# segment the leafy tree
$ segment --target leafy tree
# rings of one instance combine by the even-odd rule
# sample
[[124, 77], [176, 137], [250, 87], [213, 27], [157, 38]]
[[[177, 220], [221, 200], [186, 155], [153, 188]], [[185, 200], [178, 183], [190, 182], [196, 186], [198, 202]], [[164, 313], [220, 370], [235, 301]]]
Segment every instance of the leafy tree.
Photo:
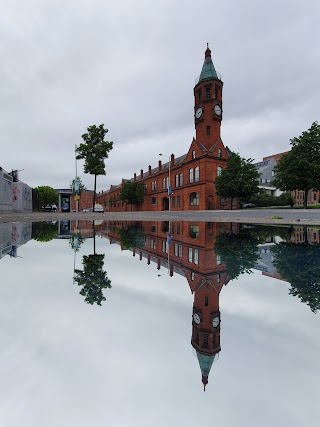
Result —
[[138, 224], [136, 225], [130, 225], [125, 228], [122, 228], [119, 233], [120, 241], [123, 248], [127, 249], [131, 249], [135, 247], [142, 247], [144, 244], [144, 239], [145, 235], [143, 231], [143, 228]]
[[95, 208], [96, 190], [96, 185], [97, 175], [106, 175], [104, 161], [108, 156], [113, 147], [113, 141], [105, 141], [104, 138], [109, 129], [104, 129], [104, 124], [102, 124], [97, 127], [96, 125], [89, 126], [87, 129], [88, 132], [82, 135], [84, 142], [79, 145], [76, 149], [77, 154], [76, 159], [84, 159], [84, 172], [94, 175], [94, 183], [93, 206], [93, 212]]
[[106, 300], [105, 296], [103, 294], [102, 290], [107, 288], [111, 288], [111, 282], [107, 275], [106, 271], [103, 270], [104, 260], [105, 255], [101, 254], [92, 254], [94, 255], [83, 256], [82, 262], [83, 264], [83, 270], [75, 269], [74, 272], [75, 273], [74, 280], [78, 286], [83, 286], [80, 292], [81, 295], [85, 297], [85, 301], [89, 304], [93, 305], [95, 303], [101, 307], [102, 302]]
[[225, 263], [228, 275], [231, 280], [235, 279], [240, 275], [246, 273], [252, 273], [252, 269], [255, 265], [259, 257], [257, 246], [259, 243], [259, 239], [252, 236], [248, 232], [244, 232], [237, 235], [232, 233], [219, 234], [216, 239], [214, 249], [215, 253], [221, 257], [221, 261]]
[[41, 242], [46, 242], [50, 241], [56, 237], [57, 237], [58, 233], [58, 223], [44, 222], [34, 222], [36, 223], [32, 223], [32, 236], [34, 240]]
[[[79, 193], [80, 195], [82, 191], [86, 191], [87, 190], [85, 186], [82, 182], [80, 177], [77, 177], [77, 178], [79, 181]], [[71, 181], [70, 186], [70, 190], [74, 191], [75, 181], [76, 178], [75, 178]]]
[[70, 238], [69, 241], [70, 246], [74, 251], [78, 252], [85, 239], [82, 237], [80, 233], [73, 233]]
[[248, 199], [259, 191], [258, 182], [260, 174], [252, 163], [252, 159], [247, 159], [241, 158], [239, 154], [233, 152], [227, 161], [227, 166], [215, 180], [216, 193], [221, 197], [231, 198], [231, 210], [233, 205], [233, 201], [235, 198], [244, 199]]
[[39, 196], [39, 203], [40, 207], [43, 207], [50, 204], [54, 203], [58, 204], [58, 194], [56, 190], [49, 186], [39, 186], [35, 188]]
[[312, 312], [316, 313], [320, 308], [320, 265], [319, 261], [320, 257], [320, 245], [316, 244], [312, 245], [307, 243], [300, 243], [282, 242], [273, 247], [274, 264], [277, 268], [282, 278], [290, 282], [291, 288], [288, 294], [299, 297], [301, 301], [307, 304], [310, 308]]
[[304, 191], [304, 208], [307, 208], [307, 201], [308, 191], [312, 189], [316, 190], [320, 189], [320, 126], [317, 122], [313, 122], [311, 128], [303, 132], [299, 137], [295, 137], [289, 141], [291, 141], [292, 149], [280, 159], [275, 169], [275, 173], [276, 175], [273, 181], [273, 185], [274, 185], [282, 190], [290, 191], [295, 190], [300, 190]]
[[126, 181], [128, 182], [124, 182], [120, 192], [120, 199], [127, 202], [129, 204], [139, 204], [143, 203], [144, 199], [144, 185], [142, 182]]

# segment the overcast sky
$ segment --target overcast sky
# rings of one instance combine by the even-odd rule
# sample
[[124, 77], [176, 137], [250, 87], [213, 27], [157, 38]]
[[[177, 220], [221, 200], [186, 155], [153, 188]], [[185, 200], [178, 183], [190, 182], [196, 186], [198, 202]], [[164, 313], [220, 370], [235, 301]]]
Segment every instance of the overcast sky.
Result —
[[[89, 125], [104, 123], [109, 130], [106, 139], [114, 141], [114, 147], [106, 164], [107, 175], [98, 178], [98, 190], [105, 189], [151, 166], [157, 166], [160, 153], [180, 155], [186, 153], [195, 134], [193, 119], [193, 89], [196, 77], [200, 74], [207, 41], [212, 51], [213, 61], [224, 82], [224, 119], [222, 125], [222, 137], [225, 145], [245, 158], [260, 160], [265, 156], [288, 150], [290, 139], [310, 127], [313, 121], [319, 120], [320, 102], [319, 76], [320, 72], [319, 23], [320, 3], [309, 0], [290, 0], [259, 2], [252, 0], [204, 0], [200, 3], [183, 0], [54, 0], [0, 0], [0, 60], [1, 91], [0, 100], [1, 116], [0, 165], [6, 170], [23, 169], [19, 178], [31, 186], [48, 185], [57, 188], [67, 188], [75, 174], [74, 146], [82, 142], [81, 136]], [[79, 174], [88, 189], [93, 189], [93, 177], [82, 173], [83, 163], [78, 161]]]

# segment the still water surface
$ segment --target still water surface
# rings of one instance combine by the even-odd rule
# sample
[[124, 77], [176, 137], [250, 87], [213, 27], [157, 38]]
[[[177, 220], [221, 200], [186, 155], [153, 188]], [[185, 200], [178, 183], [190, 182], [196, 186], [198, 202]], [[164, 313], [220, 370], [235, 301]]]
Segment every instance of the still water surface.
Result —
[[318, 423], [318, 400], [320, 393], [319, 341], [320, 267], [319, 228], [260, 227], [226, 224], [174, 222], [116, 223], [104, 222], [64, 221], [53, 223], [0, 224], [0, 378], [0, 426], [13, 427], [163, 426], [192, 426], [201, 424], [221, 426], [300, 426]]

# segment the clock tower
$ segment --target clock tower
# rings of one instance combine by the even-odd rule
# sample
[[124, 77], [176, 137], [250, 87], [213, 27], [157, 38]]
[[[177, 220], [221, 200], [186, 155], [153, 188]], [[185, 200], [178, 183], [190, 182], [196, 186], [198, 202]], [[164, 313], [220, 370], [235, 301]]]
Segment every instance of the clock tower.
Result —
[[211, 56], [211, 51], [207, 43], [207, 48], [205, 52], [205, 58], [201, 73], [194, 88], [194, 114], [196, 134], [196, 140], [199, 142], [209, 151], [220, 137], [220, 131], [222, 116], [222, 93], [223, 83], [220, 76], [216, 71]]

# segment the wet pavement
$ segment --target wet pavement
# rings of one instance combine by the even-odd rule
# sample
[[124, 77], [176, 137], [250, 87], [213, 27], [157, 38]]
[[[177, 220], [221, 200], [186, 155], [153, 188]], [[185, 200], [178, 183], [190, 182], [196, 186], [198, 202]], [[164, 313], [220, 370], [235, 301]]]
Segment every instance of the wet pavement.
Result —
[[136, 221], [149, 220], [163, 220], [196, 221], [223, 222], [250, 223], [287, 224], [314, 225], [320, 225], [320, 209], [246, 209], [244, 210], [198, 211], [163, 211], [145, 212], [141, 211], [131, 212], [109, 212], [99, 213], [69, 212], [65, 213], [43, 212], [17, 213], [0, 212], [0, 223], [16, 221], [51, 221], [67, 219], [84, 220], [128, 220]]

